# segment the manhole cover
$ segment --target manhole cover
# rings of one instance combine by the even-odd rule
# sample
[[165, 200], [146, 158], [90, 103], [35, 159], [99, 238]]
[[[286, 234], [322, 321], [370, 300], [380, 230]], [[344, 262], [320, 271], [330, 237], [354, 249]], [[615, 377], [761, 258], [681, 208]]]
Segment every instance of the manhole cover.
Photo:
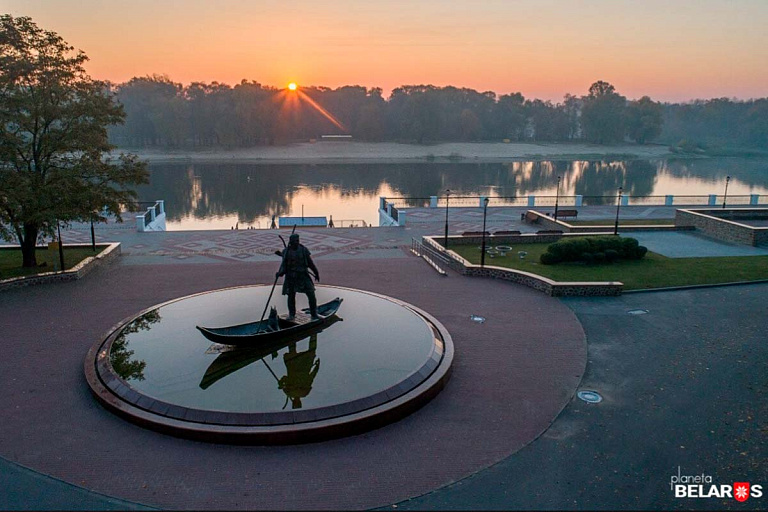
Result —
[[474, 314], [470, 316], [470, 320], [477, 323], [484, 323], [486, 319], [483, 316], [475, 315]]
[[577, 394], [578, 398], [588, 403], [598, 403], [602, 401], [601, 395], [594, 391], [579, 391]]
[[648, 313], [649, 311], [645, 309], [632, 309], [634, 310], [629, 310], [627, 313], [631, 315], [643, 315]]

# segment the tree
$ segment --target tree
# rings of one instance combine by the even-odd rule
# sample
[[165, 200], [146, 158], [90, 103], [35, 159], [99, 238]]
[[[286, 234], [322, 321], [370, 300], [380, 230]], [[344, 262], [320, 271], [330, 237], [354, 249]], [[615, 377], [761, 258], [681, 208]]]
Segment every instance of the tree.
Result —
[[526, 121], [525, 99], [521, 93], [516, 93], [504, 95], [500, 97], [495, 107], [495, 126], [497, 131], [496, 136], [503, 139], [507, 138], [518, 141], [523, 139], [525, 133]]
[[582, 126], [586, 140], [600, 144], [623, 141], [625, 130], [624, 118], [626, 105], [626, 98], [618, 94], [612, 84], [603, 81], [599, 81], [592, 84], [589, 90], [589, 94], [583, 98], [582, 121]]
[[147, 182], [147, 169], [134, 156], [122, 154], [115, 160], [107, 155], [114, 148], [107, 141], [107, 127], [123, 121], [124, 113], [105, 83], [91, 79], [82, 67], [88, 57], [82, 52], [77, 52], [54, 32], [42, 30], [29, 18], [4, 15], [0, 17], [0, 237], [20, 242], [25, 267], [36, 267], [35, 248], [39, 238], [53, 234], [58, 223], [91, 219], [104, 220], [102, 207], [120, 219], [120, 206], [135, 199], [137, 193], [125, 187]]
[[648, 96], [644, 96], [638, 100], [630, 102], [627, 106], [626, 111], [626, 126], [628, 136], [640, 144], [644, 144], [648, 141], [658, 137], [661, 132], [663, 121], [663, 107], [658, 103], [653, 101]]

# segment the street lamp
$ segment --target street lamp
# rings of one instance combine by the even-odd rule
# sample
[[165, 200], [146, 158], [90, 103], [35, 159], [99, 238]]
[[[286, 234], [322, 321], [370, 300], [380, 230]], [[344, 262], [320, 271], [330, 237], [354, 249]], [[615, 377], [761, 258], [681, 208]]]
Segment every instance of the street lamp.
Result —
[[722, 207], [724, 209], [726, 207], [727, 193], [730, 176], [727, 176], [726, 179], [725, 186], [724, 197]]
[[619, 215], [621, 200], [623, 189], [623, 187], [619, 187], [618, 191], [617, 202], [616, 218], [615, 220], [614, 235], [618, 235]]
[[561, 177], [559, 176], [558, 175], [557, 180], [556, 198], [554, 216], [555, 221], [557, 221], [558, 213], [559, 190], [560, 183], [561, 181]]
[[447, 249], [448, 247], [448, 206], [450, 194], [451, 193], [450, 189], [446, 189], [446, 198], [445, 221], [444, 244], [444, 248]]
[[61, 271], [64, 271], [65, 269], [62, 239], [61, 240], [60, 223], [58, 219], [57, 220], [58, 245], [60, 263], [61, 267]]
[[487, 209], [489, 201], [489, 197], [485, 197], [483, 203], [484, 201], [483, 222], [482, 235], [481, 258], [481, 267], [484, 267], [485, 262], [486, 246], [486, 219]]
[[92, 250], [94, 253], [96, 249], [95, 245], [95, 241], [94, 220], [94, 214], [95, 213], [91, 212], [90, 221], [90, 228], [92, 244]]

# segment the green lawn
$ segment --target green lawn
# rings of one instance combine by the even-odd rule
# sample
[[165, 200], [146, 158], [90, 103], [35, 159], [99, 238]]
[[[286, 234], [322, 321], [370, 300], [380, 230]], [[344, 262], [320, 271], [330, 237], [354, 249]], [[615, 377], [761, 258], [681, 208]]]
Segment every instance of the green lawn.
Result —
[[[51, 272], [59, 265], [59, 255], [58, 251], [52, 251], [50, 252], [46, 249], [37, 249], [36, 256], [38, 265], [46, 264], [35, 268], [22, 268], [22, 257], [20, 249], [0, 249], [0, 279], [5, 279], [15, 277], [33, 275], [38, 273]], [[108, 246], [97, 245], [95, 252], [89, 248], [69, 248], [64, 246], [65, 265], [66, 269], [71, 268], [79, 263], [84, 259], [90, 256], [95, 256]]]
[[[674, 219], [631, 219], [621, 220], [620, 218], [619, 226], [650, 225], [674, 225], [675, 223]], [[565, 220], [563, 221], [575, 226], [614, 226], [615, 219], [599, 219], [595, 220], [572, 220], [574, 221]]]
[[[659, 288], [663, 287], [761, 280], [768, 279], [768, 256], [701, 258], [668, 258], [650, 251], [642, 260], [619, 261], [611, 264], [589, 265], [578, 263], [562, 263], [554, 265], [544, 265], [539, 262], [539, 256], [546, 251], [547, 244], [514, 244], [511, 251], [504, 257], [497, 256], [493, 258], [486, 256], [485, 264], [511, 268], [537, 274], [558, 281], [619, 281], [624, 283], [626, 290]], [[472, 263], [480, 264], [480, 249], [473, 245], [449, 247]], [[518, 251], [529, 252], [523, 261], [518, 256]]]

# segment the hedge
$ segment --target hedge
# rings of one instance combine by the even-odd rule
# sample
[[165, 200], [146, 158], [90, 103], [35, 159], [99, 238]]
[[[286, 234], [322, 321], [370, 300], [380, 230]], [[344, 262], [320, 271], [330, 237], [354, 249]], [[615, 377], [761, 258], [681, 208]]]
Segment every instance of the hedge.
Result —
[[621, 259], [642, 259], [647, 252], [647, 248], [639, 245], [637, 239], [612, 236], [599, 236], [597, 237], [581, 237], [564, 239], [549, 245], [546, 252], [540, 256], [540, 262], [547, 265], [563, 262], [582, 261], [588, 263], [609, 263]]

